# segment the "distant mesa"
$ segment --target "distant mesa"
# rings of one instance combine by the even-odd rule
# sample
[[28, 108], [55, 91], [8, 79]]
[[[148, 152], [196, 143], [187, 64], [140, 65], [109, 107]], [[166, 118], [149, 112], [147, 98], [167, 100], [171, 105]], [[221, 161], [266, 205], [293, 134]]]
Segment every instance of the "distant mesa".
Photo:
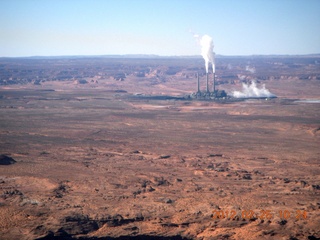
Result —
[[16, 161], [12, 158], [2, 154], [0, 156], [0, 165], [10, 165], [16, 163]]

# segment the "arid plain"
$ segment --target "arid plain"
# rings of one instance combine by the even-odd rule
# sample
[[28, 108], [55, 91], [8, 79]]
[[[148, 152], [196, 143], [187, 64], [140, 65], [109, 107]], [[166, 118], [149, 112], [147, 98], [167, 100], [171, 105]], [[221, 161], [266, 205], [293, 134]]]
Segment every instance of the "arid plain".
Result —
[[[202, 88], [204, 87], [203, 62], [199, 59], [107, 59], [103, 58], [55, 59], [1, 59], [2, 82], [0, 88], [0, 155], [0, 214], [0, 239], [7, 239], [292, 239], [320, 239], [320, 231], [320, 56], [290, 58], [217, 58], [217, 87], [230, 93], [234, 90], [241, 90], [241, 83], [255, 79], [279, 97], [274, 99], [254, 99], [239, 101], [201, 101], [184, 99], [154, 98], [144, 96], [182, 96], [196, 91], [196, 72], [200, 72]], [[22, 74], [30, 74], [30, 79], [14, 76], [22, 69]], [[255, 71], [248, 71], [248, 64]], [[68, 77], [58, 78], [63, 73]]]

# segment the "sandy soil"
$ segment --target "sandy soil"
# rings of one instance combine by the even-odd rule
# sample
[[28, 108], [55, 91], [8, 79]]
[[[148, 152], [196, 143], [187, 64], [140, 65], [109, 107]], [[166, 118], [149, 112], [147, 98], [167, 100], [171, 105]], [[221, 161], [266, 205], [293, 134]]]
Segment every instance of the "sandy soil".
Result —
[[[17, 86], [0, 90], [0, 153], [11, 157], [18, 162], [11, 165], [0, 165], [0, 239], [60, 239], [64, 238], [109, 239], [167, 239], [320, 239], [320, 170], [319, 166], [320, 152], [320, 103], [295, 102], [296, 99], [319, 98], [319, 81], [310, 81], [306, 85], [301, 80], [276, 82], [271, 80], [266, 82], [269, 89], [281, 97], [273, 100], [252, 100], [230, 103], [166, 100], [149, 100], [129, 97], [127, 93], [112, 92], [118, 88], [132, 93], [144, 91], [155, 94], [170, 94], [187, 93], [194, 83], [185, 79], [180, 89], [175, 81], [168, 81], [159, 88], [143, 84], [135, 84], [135, 78], [116, 83], [101, 82], [95, 85], [76, 86], [71, 83], [52, 82], [37, 86]], [[226, 89], [235, 87], [225, 85]], [[56, 91], [43, 91], [49, 89]]]

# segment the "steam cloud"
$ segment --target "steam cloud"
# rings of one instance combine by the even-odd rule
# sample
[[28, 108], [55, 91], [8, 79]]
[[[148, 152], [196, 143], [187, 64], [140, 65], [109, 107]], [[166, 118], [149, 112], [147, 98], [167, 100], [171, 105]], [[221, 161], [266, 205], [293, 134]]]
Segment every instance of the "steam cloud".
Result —
[[241, 93], [241, 91], [234, 91], [232, 95], [236, 98], [253, 98], [272, 97], [276, 97], [276, 95], [272, 94], [269, 90], [265, 88], [265, 84], [262, 85], [262, 88], [258, 88], [255, 81], [252, 81], [251, 84], [247, 84], [243, 83], [242, 85], [243, 89]]
[[194, 34], [194, 36], [199, 42], [201, 47], [201, 54], [205, 61], [206, 74], [209, 70], [209, 63], [211, 63], [212, 68], [212, 72], [215, 73], [215, 54], [213, 51], [214, 46], [213, 41], [213, 40], [210, 36], [206, 35], [202, 36], [203, 37], [199, 40], [199, 36], [198, 34]]
[[246, 66], [246, 71], [250, 72], [251, 73], [255, 73], [256, 71], [254, 67]]

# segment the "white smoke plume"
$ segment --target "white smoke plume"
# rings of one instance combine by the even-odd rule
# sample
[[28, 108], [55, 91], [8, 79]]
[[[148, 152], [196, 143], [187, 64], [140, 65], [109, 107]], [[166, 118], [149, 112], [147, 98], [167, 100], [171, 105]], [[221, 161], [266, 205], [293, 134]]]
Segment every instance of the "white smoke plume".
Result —
[[250, 72], [251, 73], [255, 73], [256, 71], [257, 70], [253, 67], [251, 67], [247, 65], [246, 67], [246, 71]]
[[255, 81], [252, 81], [251, 84], [247, 84], [243, 83], [242, 85], [243, 89], [241, 93], [241, 91], [235, 91], [232, 93], [233, 97], [238, 98], [253, 98], [272, 97], [276, 97], [276, 95], [272, 94], [269, 90], [265, 88], [265, 84], [263, 84], [261, 88], [258, 88]]
[[[206, 74], [207, 73], [209, 72], [209, 63], [211, 63], [212, 68], [212, 72], [215, 73], [215, 53], [213, 52], [214, 44], [213, 45], [213, 40], [210, 36], [206, 35], [202, 36], [200, 40], [200, 36], [197, 34], [193, 34], [194, 38], [196, 38], [201, 47], [201, 54], [205, 61]], [[192, 33], [191, 29], [190, 32]]]
[[211, 63], [213, 73], [215, 73], [215, 62], [213, 49], [214, 47], [213, 40], [210, 36], [206, 35], [205, 35], [201, 38], [200, 42], [201, 48], [201, 54], [205, 61], [206, 73], [208, 73], [209, 67], [209, 63]]

